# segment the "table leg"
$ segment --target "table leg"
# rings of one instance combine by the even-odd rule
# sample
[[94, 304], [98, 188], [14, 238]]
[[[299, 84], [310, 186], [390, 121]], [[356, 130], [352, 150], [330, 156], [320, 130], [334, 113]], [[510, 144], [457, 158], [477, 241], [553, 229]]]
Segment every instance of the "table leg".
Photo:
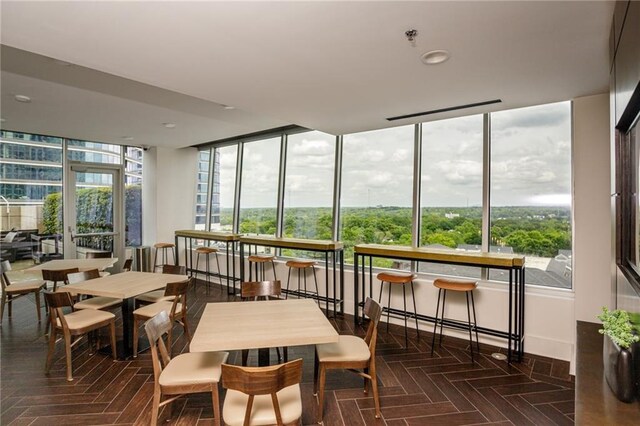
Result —
[[269, 366], [270, 364], [270, 349], [268, 348], [261, 348], [259, 349], [258, 350], [258, 366], [262, 367], [265, 366]]
[[130, 358], [132, 356], [133, 348], [133, 319], [134, 297], [123, 299], [122, 307], [123, 329], [123, 348], [121, 356], [124, 359]]

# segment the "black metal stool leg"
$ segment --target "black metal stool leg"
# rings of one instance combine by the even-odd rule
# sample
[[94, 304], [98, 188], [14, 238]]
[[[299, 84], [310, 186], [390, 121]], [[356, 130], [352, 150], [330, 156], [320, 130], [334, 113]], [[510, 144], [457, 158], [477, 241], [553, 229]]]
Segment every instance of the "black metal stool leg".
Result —
[[154, 257], [154, 261], [153, 272], [155, 272], [157, 268], [157, 262], [158, 250], [161, 250], [158, 248], [156, 248]]
[[468, 317], [468, 325], [469, 337], [470, 345], [471, 359], [472, 363], [474, 362], [473, 349], [472, 333], [471, 318], [469, 302], [469, 296], [468, 292], [465, 292], [466, 298], [467, 309]]
[[473, 291], [471, 291], [471, 298], [473, 314], [474, 321], [474, 325], [476, 337], [477, 352], [480, 353], [479, 339], [478, 335], [477, 324], [476, 314], [475, 307]]
[[438, 316], [439, 309], [440, 305], [440, 301], [442, 290], [443, 289], [439, 289], [438, 293], [438, 297], [435, 315], [434, 327], [433, 331], [431, 347], [431, 355], [433, 355], [434, 351], [436, 332], [437, 332]]
[[218, 280], [221, 287], [221, 290], [223, 285], [222, 280], [220, 265], [219, 261], [219, 257], [217, 252], [214, 252], [214, 253], [216, 260], [217, 268]]
[[413, 281], [411, 281], [411, 289], [413, 301], [414, 311], [414, 315], [416, 326], [417, 339], [419, 339], [420, 335], [419, 334], [419, 328], [418, 324], [417, 311], [415, 297]]
[[197, 253], [196, 264], [195, 273], [193, 283], [194, 281], [194, 285], [197, 289], [197, 281], [198, 269], [199, 265], [200, 253]]
[[443, 291], [442, 315], [440, 325], [440, 329], [439, 344], [442, 345], [443, 329], [445, 315], [446, 297], [447, 291], [445, 288]]
[[380, 287], [380, 291], [378, 301], [379, 304], [381, 304], [381, 299], [383, 291], [384, 283], [384, 281], [381, 281]]
[[289, 267], [287, 283], [285, 298], [286, 299], [288, 299], [289, 287], [291, 272], [291, 267]]
[[389, 283], [388, 288], [388, 296], [387, 313], [387, 317], [386, 332], [389, 333], [389, 329], [390, 309], [391, 291], [392, 285], [391, 287], [391, 283]]
[[275, 282], [277, 280], [276, 271], [275, 263], [272, 259], [271, 261], [273, 273], [274, 279]]
[[405, 342], [405, 348], [408, 348], [408, 338], [407, 319], [406, 298], [406, 287], [403, 283], [402, 287], [403, 291], [403, 300], [404, 312]]
[[207, 295], [211, 294], [210, 293], [211, 280], [210, 273], [210, 255], [211, 254], [207, 253], [205, 254], [206, 258], [206, 263], [205, 261], [206, 267], [206, 272], [207, 290]]

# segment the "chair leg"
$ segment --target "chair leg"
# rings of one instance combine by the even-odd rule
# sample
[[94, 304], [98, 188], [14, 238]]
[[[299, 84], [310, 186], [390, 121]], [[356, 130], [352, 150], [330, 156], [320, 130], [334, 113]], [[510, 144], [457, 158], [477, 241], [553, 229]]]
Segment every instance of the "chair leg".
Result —
[[438, 297], [435, 315], [433, 333], [431, 347], [431, 355], [433, 356], [435, 344], [435, 340], [437, 328], [438, 320], [438, 316], [440, 305], [440, 301], [442, 289], [439, 289], [438, 293]]
[[212, 400], [214, 419], [214, 426], [220, 426], [221, 424], [220, 405], [218, 384], [214, 383], [212, 386]]
[[109, 324], [110, 334], [110, 339], [112, 350], [112, 356], [114, 361], [118, 360], [117, 359], [116, 337], [115, 323], [115, 319]]
[[138, 318], [135, 314], [134, 316], [133, 325], [133, 358], [137, 358], [138, 346]]
[[317, 397], [318, 389], [318, 381], [319, 363], [317, 351], [314, 351], [314, 380], [313, 395]]
[[70, 334], [66, 333], [64, 333], [65, 346], [66, 358], [67, 381], [73, 381], [72, 373], [71, 342], [71, 338]]
[[376, 371], [375, 358], [372, 358], [370, 364], [369, 368], [369, 372], [371, 379], [371, 385], [373, 394], [375, 410], [375, 418], [381, 418], [381, 414], [379, 396], [377, 380], [377, 375]]
[[2, 323], [4, 311], [4, 308], [7, 300], [6, 299], [6, 293], [3, 292], [0, 303], [0, 324]]
[[152, 416], [151, 425], [156, 426], [158, 422], [159, 411], [159, 407], [161, 398], [161, 392], [160, 388], [158, 384], [155, 384], [154, 387], [153, 403], [152, 412]]
[[[363, 391], [364, 395], [368, 395], [368, 383], [370, 380], [365, 377], [363, 380]], [[369, 375], [369, 368], [367, 367], [363, 368], [364, 374]]]
[[49, 333], [49, 340], [48, 351], [45, 366], [45, 370], [46, 374], [48, 374], [50, 370], [52, 363], [55, 351], [56, 333], [55, 329]]
[[8, 296], [8, 301], [7, 299], [8, 305], [8, 318], [11, 318], [12, 316], [12, 307], [13, 297], [10, 293]]
[[172, 318], [171, 325], [171, 326], [168, 331], [167, 336], [167, 351], [170, 357], [171, 357], [172, 351], [172, 334], [174, 323], [173, 325], [173, 320]]
[[39, 323], [41, 322], [41, 318], [40, 299], [40, 294], [39, 290], [35, 292], [35, 300], [37, 315], [38, 321]]
[[319, 387], [317, 395], [318, 395], [318, 424], [322, 424], [323, 419], [324, 397], [324, 393], [326, 374], [326, 368], [324, 364], [320, 363], [319, 368]]
[[182, 324], [184, 329], [184, 333], [185, 333], [190, 343], [191, 341], [191, 335], [189, 329], [187, 317], [186, 313], [185, 313], [182, 318]]

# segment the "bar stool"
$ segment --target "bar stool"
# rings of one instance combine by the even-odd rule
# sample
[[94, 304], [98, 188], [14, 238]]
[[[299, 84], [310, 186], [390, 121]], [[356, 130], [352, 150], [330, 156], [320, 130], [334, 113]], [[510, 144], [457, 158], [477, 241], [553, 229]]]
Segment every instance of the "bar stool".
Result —
[[[473, 281], [466, 281], [438, 278], [433, 283], [435, 287], [439, 289], [438, 296], [432, 341], [432, 345], [431, 354], [433, 355], [437, 325], [440, 323], [440, 334], [439, 343], [441, 346], [442, 338], [442, 332], [445, 319], [444, 316], [446, 297], [447, 290], [465, 293], [466, 299], [468, 318], [467, 326], [468, 325], [471, 358], [472, 364], [474, 360], [472, 334], [472, 329], [475, 329], [477, 350], [479, 354], [480, 352], [476, 318], [475, 306], [473, 292], [477, 286], [477, 282]], [[471, 315], [469, 307], [469, 294], [471, 297], [471, 304], [473, 312], [473, 324], [471, 321]], [[442, 295], [442, 311], [440, 320], [438, 317], [441, 293]], [[455, 322], [463, 322], [461, 321], [448, 320]]]
[[[167, 264], [167, 253], [168, 249], [172, 249], [173, 258], [175, 261], [175, 244], [171, 243], [157, 243], [153, 246], [156, 249], [154, 259], [154, 263], [153, 272], [155, 272], [158, 267], [162, 267], [163, 265]], [[157, 264], [158, 252], [160, 250], [162, 250], [162, 264]]]
[[197, 279], [198, 267], [199, 263], [200, 255], [205, 255], [206, 274], [207, 290], [207, 295], [209, 294], [211, 282], [210, 277], [210, 255], [215, 253], [215, 257], [217, 265], [218, 277], [220, 277], [220, 268], [218, 256], [218, 249], [213, 247], [199, 247], [195, 250], [197, 254], [196, 269], [196, 277]]
[[380, 291], [378, 303], [381, 303], [382, 294], [385, 283], [388, 283], [388, 303], [386, 308], [387, 312], [387, 334], [389, 331], [389, 323], [391, 304], [391, 284], [397, 284], [402, 285], [404, 308], [403, 312], [405, 331], [405, 348], [408, 347], [408, 335], [407, 322], [408, 314], [406, 304], [406, 284], [410, 284], [414, 308], [413, 315], [415, 319], [417, 336], [419, 337], [419, 331], [413, 281], [417, 276], [410, 272], [392, 272], [381, 272], [377, 274], [377, 279], [381, 281]]
[[273, 272], [273, 280], [277, 282], [275, 265], [274, 261], [275, 259], [275, 255], [263, 254], [261, 255], [252, 255], [248, 256], [249, 268], [249, 281], [253, 281], [252, 276], [252, 264], [253, 262], [256, 274], [256, 281], [265, 281], [265, 264], [269, 262], [271, 263]]
[[[318, 286], [315, 266], [317, 262], [310, 260], [300, 259], [302, 260], [291, 260], [286, 262], [286, 266], [289, 267], [288, 277], [287, 284], [287, 293], [284, 299], [288, 298], [289, 286], [291, 276], [291, 272], [293, 269], [297, 269], [298, 287], [297, 286], [298, 297], [300, 294], [300, 290], [301, 274], [304, 274], [304, 290], [305, 296], [308, 294], [314, 294], [318, 295]], [[308, 267], [312, 269], [315, 282], [315, 292], [311, 292], [307, 291], [307, 272]]]

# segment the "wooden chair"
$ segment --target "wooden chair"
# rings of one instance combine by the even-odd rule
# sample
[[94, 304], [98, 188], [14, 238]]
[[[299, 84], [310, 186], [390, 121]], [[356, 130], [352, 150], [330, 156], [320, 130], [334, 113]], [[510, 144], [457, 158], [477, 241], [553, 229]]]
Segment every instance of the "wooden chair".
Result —
[[326, 371], [330, 369], [348, 369], [364, 378], [364, 393], [367, 394], [367, 380], [372, 385], [376, 419], [381, 417], [375, 363], [375, 353], [377, 337], [377, 329], [382, 311], [381, 306], [371, 298], [367, 298], [364, 309], [364, 314], [370, 318], [369, 324], [365, 338], [349, 335], [340, 335], [337, 343], [316, 345], [316, 360], [314, 368], [314, 395], [318, 395], [319, 409], [319, 423], [322, 423]]
[[[173, 301], [161, 301], [144, 306], [133, 311], [133, 357], [136, 358], [138, 349], [138, 333], [139, 323], [146, 321], [162, 311], [167, 311], [172, 322], [176, 321], [181, 324], [188, 339], [191, 340], [187, 319], [187, 291], [192, 279], [190, 278], [183, 281], [168, 283], [165, 289], [165, 296], [173, 296]], [[170, 354], [172, 345], [172, 328], [168, 330], [167, 344]]]
[[[273, 297], [279, 299], [281, 295], [281, 282], [278, 280], [274, 281], [246, 282], [241, 283], [241, 296], [243, 300], [268, 300]], [[284, 346], [283, 351], [284, 357], [281, 356], [280, 348], [276, 348], [279, 361], [288, 362], [288, 349]], [[248, 358], [249, 350], [242, 350], [242, 365], [246, 367]]]
[[[145, 330], [149, 340], [151, 348], [154, 378], [154, 390], [151, 425], [157, 425], [160, 407], [168, 404], [185, 394], [211, 392], [212, 398], [215, 425], [220, 425], [220, 410], [218, 385], [221, 375], [221, 366], [228, 358], [228, 352], [208, 352], [180, 354], [172, 359], [162, 338], [165, 333], [170, 333], [173, 325], [169, 315], [166, 311], [161, 311], [145, 323]], [[168, 399], [162, 401], [163, 395], [173, 395]]]
[[[98, 296], [100, 297], [92, 297], [75, 303], [73, 307], [77, 310], [82, 309], [109, 310], [121, 306], [123, 301], [117, 298]], [[98, 269], [92, 269], [92, 270], [73, 273], [67, 275], [69, 285], [70, 284], [79, 283], [102, 277]]]
[[131, 271], [132, 265], [132, 260], [134, 259], [128, 258], [130, 259], [126, 259], [124, 263], [122, 268], [122, 272], [127, 272]]
[[[159, 290], [151, 291], [138, 296], [135, 299], [135, 305], [136, 309], [139, 307], [150, 304], [162, 301], [171, 301], [175, 298], [172, 296], [166, 296], [164, 288]], [[169, 274], [182, 275], [186, 276], [186, 267], [177, 265], [163, 265], [162, 270], [162, 274]]]
[[222, 382], [227, 391], [223, 407], [223, 419], [225, 424], [230, 426], [243, 425], [289, 425], [300, 424], [302, 413], [302, 403], [300, 389], [300, 384], [302, 377], [302, 358], [287, 363], [274, 366], [262, 367], [244, 367], [222, 364]]
[[111, 258], [113, 253], [109, 252], [88, 252], [85, 254], [85, 258], [89, 259], [106, 258]]
[[11, 283], [6, 273], [11, 270], [11, 266], [9, 260], [5, 260], [0, 263], [0, 268], [1, 274], [0, 279], [2, 292], [0, 308], [0, 325], [2, 322], [5, 306], [8, 302], [8, 317], [11, 318], [12, 314], [12, 302], [19, 297], [33, 293], [35, 297], [35, 302], [37, 314], [38, 322], [41, 322], [40, 301], [40, 291], [45, 287], [46, 283], [42, 280], [35, 280], [11, 284]]
[[53, 283], [53, 289], [54, 293], [57, 289], [57, 285], [59, 281], [64, 284], [68, 284], [67, 274], [79, 272], [79, 268], [70, 268], [68, 269], [54, 270], [42, 269], [42, 277], [45, 281]]
[[115, 316], [113, 313], [97, 310], [88, 309], [75, 311], [65, 315], [63, 311], [64, 307], [72, 307], [73, 303], [71, 296], [68, 292], [44, 292], [49, 310], [50, 321], [49, 344], [48, 352], [45, 367], [46, 373], [49, 373], [55, 351], [55, 345], [58, 333], [62, 334], [65, 342], [66, 360], [67, 380], [72, 382], [72, 365], [71, 348], [81, 340], [77, 338], [72, 344], [71, 340], [72, 336], [80, 336], [103, 327], [109, 327], [112, 352], [112, 356], [115, 362], [116, 357]]

